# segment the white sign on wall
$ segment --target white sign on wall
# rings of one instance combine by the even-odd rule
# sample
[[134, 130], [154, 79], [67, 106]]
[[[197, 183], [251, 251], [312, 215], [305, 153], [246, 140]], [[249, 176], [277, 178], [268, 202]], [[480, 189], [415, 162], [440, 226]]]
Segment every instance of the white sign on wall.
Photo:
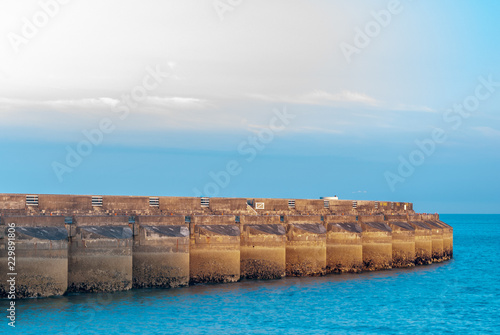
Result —
[[263, 202], [257, 202], [256, 205], [256, 207], [254, 208], [264, 210], [265, 208], [265, 203]]

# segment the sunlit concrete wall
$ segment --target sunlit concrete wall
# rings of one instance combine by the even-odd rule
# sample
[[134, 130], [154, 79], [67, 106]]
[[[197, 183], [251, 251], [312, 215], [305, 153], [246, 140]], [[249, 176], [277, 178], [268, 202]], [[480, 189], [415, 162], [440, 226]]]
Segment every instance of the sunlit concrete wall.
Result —
[[356, 220], [356, 216], [348, 216], [333, 215], [325, 217], [325, 223], [327, 231], [326, 236], [327, 249], [326, 258], [326, 268], [328, 273], [359, 272], [363, 269], [363, 264], [362, 231], [360, 224]]
[[377, 216], [358, 216], [362, 231], [363, 257], [363, 269], [369, 271], [387, 269], [392, 268], [392, 229], [384, 221], [384, 215], [379, 215]]
[[76, 216], [74, 223], [69, 227], [70, 234], [69, 257], [68, 290], [72, 292], [107, 292], [132, 289], [132, 239], [133, 233], [128, 224], [128, 217], [124, 216]]
[[[17, 298], [34, 297], [45, 297], [64, 294], [67, 290], [68, 276], [68, 235], [64, 223], [64, 217], [15, 216], [17, 217], [2, 217], [0, 224], [0, 297], [7, 297], [10, 288], [7, 281], [9, 273], [16, 272], [15, 286]], [[9, 245], [8, 240], [9, 236], [15, 238], [12, 250], [14, 251], [13, 257], [9, 259]]]
[[189, 224], [185, 222], [185, 216], [180, 216], [140, 216], [136, 218], [133, 227], [134, 234], [133, 253], [133, 286], [137, 288], [150, 287], [156, 287], [167, 288], [185, 286], [189, 285], [189, 253], [190, 239]]
[[241, 277], [251, 279], [275, 279], [284, 277], [286, 273], [286, 230], [280, 220], [279, 216], [241, 216], [241, 247], [240, 251], [241, 269]]
[[288, 276], [305, 276], [322, 275], [326, 273], [326, 230], [321, 220], [321, 216], [286, 216], [285, 220], [287, 227], [286, 258], [286, 272]]
[[190, 228], [190, 283], [212, 283], [235, 282], [240, 280], [240, 226], [235, 221], [235, 216], [231, 215], [215, 215], [211, 216], [192, 216]]

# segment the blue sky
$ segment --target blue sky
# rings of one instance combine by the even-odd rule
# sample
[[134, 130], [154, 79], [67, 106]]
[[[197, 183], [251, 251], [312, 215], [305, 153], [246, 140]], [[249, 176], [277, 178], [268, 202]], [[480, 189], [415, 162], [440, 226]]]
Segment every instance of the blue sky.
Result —
[[[308, 198], [337, 195], [341, 198], [414, 202], [416, 211], [448, 213], [500, 213], [499, 177], [500, 164], [500, 84], [499, 2], [445, 1], [243, 1], [232, 6], [226, 1], [69, 1], [66, 5], [55, 0], [21, 2], [10, 0], [0, 3], [0, 158], [0, 193], [50, 193], [194, 196], [200, 193], [210, 196]], [[358, 49], [346, 57], [345, 45]], [[92, 144], [85, 132], [94, 134]], [[444, 135], [435, 139], [432, 132]]]

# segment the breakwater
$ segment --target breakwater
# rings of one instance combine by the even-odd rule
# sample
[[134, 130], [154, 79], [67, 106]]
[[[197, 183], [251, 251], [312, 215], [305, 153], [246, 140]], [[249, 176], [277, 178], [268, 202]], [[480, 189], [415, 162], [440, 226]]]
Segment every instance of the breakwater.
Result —
[[198, 283], [219, 283], [236, 282], [242, 278], [255, 279], [277, 279], [287, 276], [311, 276], [335, 273], [369, 271], [412, 266], [444, 261], [453, 257], [453, 228], [440, 220], [438, 214], [422, 214], [414, 212], [412, 203], [323, 199], [318, 200], [172, 197], [0, 194], [0, 297], [7, 297], [10, 288], [7, 281], [13, 261], [15, 266], [15, 288], [17, 297], [42, 297], [63, 294], [67, 292], [107, 292], [149, 287], [171, 288]]

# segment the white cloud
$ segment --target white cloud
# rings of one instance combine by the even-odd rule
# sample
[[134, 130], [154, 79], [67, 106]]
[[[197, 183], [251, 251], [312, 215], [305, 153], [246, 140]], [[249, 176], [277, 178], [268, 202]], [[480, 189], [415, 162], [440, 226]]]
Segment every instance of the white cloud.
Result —
[[157, 106], [172, 108], [187, 109], [201, 109], [214, 106], [207, 101], [207, 100], [189, 97], [164, 97], [152, 96], [147, 98], [145, 104], [151, 104]]
[[344, 90], [339, 93], [333, 94], [321, 90], [317, 90], [299, 97], [299, 100], [313, 104], [317, 104], [319, 105], [338, 102], [347, 102], [358, 103], [367, 105], [371, 106], [375, 106], [379, 104], [377, 100], [365, 94], [357, 92], [352, 91]]
[[496, 129], [494, 129], [490, 127], [485, 127], [482, 126], [478, 127], [472, 127], [472, 129], [480, 133], [482, 136], [494, 138], [500, 138], [500, 131]]
[[260, 100], [273, 101], [285, 103], [310, 105], [333, 106], [346, 106], [350, 105], [355, 106], [363, 105], [368, 106], [376, 106], [380, 104], [377, 100], [365, 94], [347, 90], [343, 90], [337, 93], [330, 93], [323, 90], [314, 90], [314, 91], [294, 96], [278, 96], [258, 94], [250, 94], [249, 97]]
[[342, 134], [345, 132], [337, 129], [331, 129], [322, 127], [306, 126], [300, 126], [295, 130], [298, 132], [316, 133], [333, 134]]
[[248, 96], [254, 99], [268, 101], [296, 104], [324, 106], [345, 108], [353, 110], [359, 110], [360, 108], [369, 109], [380, 111], [397, 111], [420, 112], [426, 112], [433, 113], [437, 111], [429, 107], [398, 103], [394, 104], [386, 103], [364, 93], [348, 90], [342, 90], [336, 93], [332, 93], [322, 90], [315, 90], [308, 93], [291, 96], [265, 95], [263, 94], [250, 94]]
[[400, 111], [425, 112], [434, 113], [438, 111], [426, 106], [421, 106], [402, 104], [398, 104], [392, 109]]

